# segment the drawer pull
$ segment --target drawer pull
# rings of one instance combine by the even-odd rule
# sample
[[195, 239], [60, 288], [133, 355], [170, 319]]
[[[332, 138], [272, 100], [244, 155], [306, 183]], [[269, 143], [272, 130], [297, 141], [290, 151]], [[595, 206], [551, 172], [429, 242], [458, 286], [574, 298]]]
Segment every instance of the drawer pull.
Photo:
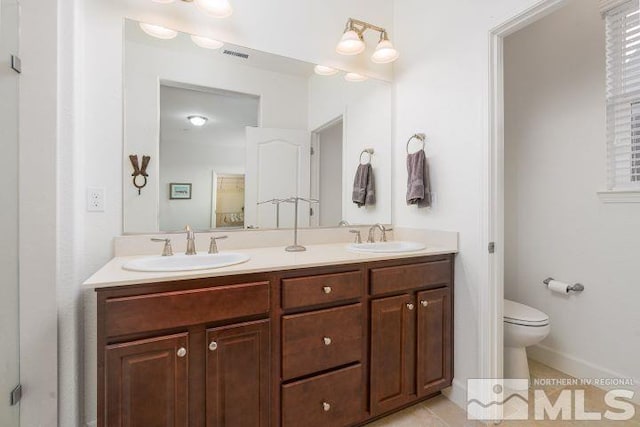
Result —
[[216, 341], [212, 341], [209, 345], [208, 347], [210, 351], [213, 351], [217, 350], [218, 346], [217, 342]]
[[326, 294], [330, 294], [332, 291], [332, 287], [328, 286], [324, 286], [323, 288], [323, 292]]
[[414, 305], [413, 303], [409, 303], [405, 306], [407, 306], [408, 310], [412, 310], [414, 309]]
[[187, 350], [183, 347], [182, 347], [177, 350], [177, 356], [181, 358], [185, 357], [187, 353]]
[[322, 405], [324, 411], [326, 412], [330, 411], [331, 407], [331, 405], [327, 402], [323, 402]]
[[332, 341], [333, 340], [329, 337], [324, 337], [323, 340], [325, 346], [327, 346], [331, 345]]
[[422, 299], [421, 304], [423, 307], [427, 307], [428, 306], [428, 302], [427, 300], [423, 300]]

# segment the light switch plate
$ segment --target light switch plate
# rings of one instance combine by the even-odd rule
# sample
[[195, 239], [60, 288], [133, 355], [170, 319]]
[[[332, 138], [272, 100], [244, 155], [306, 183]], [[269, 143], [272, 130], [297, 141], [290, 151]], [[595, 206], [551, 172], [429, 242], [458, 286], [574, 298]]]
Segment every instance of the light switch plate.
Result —
[[89, 187], [87, 190], [87, 212], [105, 212], [105, 189], [96, 187]]

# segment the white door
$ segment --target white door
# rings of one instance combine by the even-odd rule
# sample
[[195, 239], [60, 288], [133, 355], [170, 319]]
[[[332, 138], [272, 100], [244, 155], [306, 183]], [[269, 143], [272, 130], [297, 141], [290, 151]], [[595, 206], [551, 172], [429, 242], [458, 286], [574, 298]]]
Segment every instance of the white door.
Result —
[[[304, 130], [246, 127], [247, 145], [246, 169], [245, 220], [245, 226], [251, 228], [275, 228], [277, 223], [277, 214], [276, 205], [269, 203], [259, 205], [258, 203], [273, 199], [284, 199], [297, 196], [308, 198], [310, 193], [310, 132]], [[284, 203], [280, 205], [280, 213], [279, 224], [281, 228], [293, 227], [294, 221], [294, 204]], [[300, 228], [309, 225], [309, 205], [301, 201], [298, 218]]]
[[0, 210], [0, 273], [0, 335], [2, 342], [0, 346], [0, 426], [15, 427], [19, 426], [19, 404], [11, 405], [9, 397], [11, 392], [19, 383], [19, 325], [18, 248], [18, 142], [18, 75], [11, 67], [11, 54], [18, 54], [19, 14], [19, 3], [14, 0], [0, 0], [0, 140], [2, 144], [2, 155], [0, 155], [0, 180], [2, 187], [0, 193], [3, 204]]

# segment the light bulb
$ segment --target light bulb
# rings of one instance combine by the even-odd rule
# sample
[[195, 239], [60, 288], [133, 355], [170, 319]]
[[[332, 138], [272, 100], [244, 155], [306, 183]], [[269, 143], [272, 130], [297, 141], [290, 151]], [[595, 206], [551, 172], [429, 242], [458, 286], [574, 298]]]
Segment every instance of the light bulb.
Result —
[[145, 23], [139, 23], [140, 28], [147, 34], [154, 37], [161, 39], [172, 39], [176, 37], [178, 33], [174, 30], [169, 29], [161, 26]]
[[351, 29], [344, 33], [341, 39], [336, 47], [336, 52], [343, 55], [356, 55], [364, 51], [365, 47], [365, 44], [360, 34], [358, 34], [355, 30]]
[[351, 72], [346, 74], [344, 78], [348, 81], [351, 82], [361, 82], [366, 81], [369, 77], [356, 73]]
[[208, 119], [207, 117], [196, 115], [191, 115], [193, 116], [188, 116], [187, 118], [193, 126], [200, 127], [204, 126], [207, 123]]
[[234, 12], [228, 0], [194, 0], [197, 7], [210, 16], [217, 18], [225, 18], [230, 16]]
[[379, 42], [371, 58], [373, 62], [381, 64], [388, 63], [395, 61], [399, 56], [398, 52], [393, 46], [391, 42], [387, 39], [384, 39]]
[[338, 70], [334, 68], [326, 66], [320, 65], [316, 65], [314, 68], [315, 73], [319, 75], [326, 76], [330, 76], [334, 75], [338, 73]]
[[224, 43], [220, 41], [213, 39], [205, 37], [195, 35], [191, 35], [191, 40], [198, 46], [202, 48], [209, 49], [218, 49], [224, 45]]

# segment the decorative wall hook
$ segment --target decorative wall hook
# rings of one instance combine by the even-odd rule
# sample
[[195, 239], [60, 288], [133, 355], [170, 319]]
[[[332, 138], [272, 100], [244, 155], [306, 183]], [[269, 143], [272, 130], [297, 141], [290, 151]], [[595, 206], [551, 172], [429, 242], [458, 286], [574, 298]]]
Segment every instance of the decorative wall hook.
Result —
[[[138, 190], [138, 194], [141, 195], [141, 189], [147, 185], [147, 180], [148, 174], [146, 171], [148, 165], [151, 158], [150, 156], [142, 156], [142, 164], [140, 168], [138, 157], [137, 155], [130, 155], [129, 157], [134, 170], [132, 174], [133, 180], [133, 184]], [[140, 185], [137, 178], [140, 176], [142, 177], [142, 182]]]

